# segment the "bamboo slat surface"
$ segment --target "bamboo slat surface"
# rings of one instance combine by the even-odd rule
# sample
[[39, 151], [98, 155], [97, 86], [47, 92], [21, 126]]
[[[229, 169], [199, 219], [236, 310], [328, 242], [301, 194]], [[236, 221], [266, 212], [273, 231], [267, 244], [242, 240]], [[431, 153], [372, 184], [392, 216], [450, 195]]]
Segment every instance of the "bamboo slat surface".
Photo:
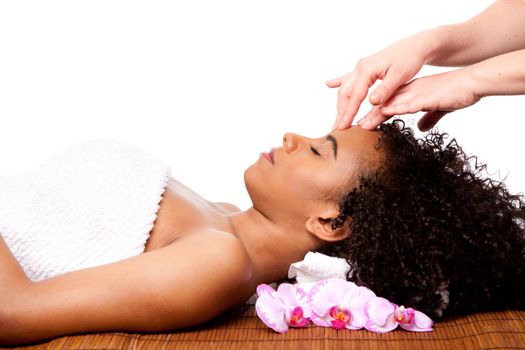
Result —
[[311, 325], [305, 328], [290, 328], [287, 333], [279, 334], [264, 325], [257, 316], [253, 305], [245, 305], [223, 315], [204, 325], [184, 329], [169, 333], [151, 334], [127, 333], [101, 333], [60, 337], [49, 341], [23, 347], [4, 347], [0, 349], [22, 349], [33, 350], [56, 349], [173, 349], [181, 350], [188, 349], [254, 349], [289, 349], [293, 350], [340, 349], [350, 350], [357, 349], [363, 350], [374, 349], [410, 349], [441, 350], [460, 349], [464, 350], [477, 349], [525, 349], [525, 311], [506, 311], [481, 313], [453, 318], [435, 325], [433, 332], [421, 333], [409, 332], [399, 329], [383, 335], [366, 331], [337, 330]]

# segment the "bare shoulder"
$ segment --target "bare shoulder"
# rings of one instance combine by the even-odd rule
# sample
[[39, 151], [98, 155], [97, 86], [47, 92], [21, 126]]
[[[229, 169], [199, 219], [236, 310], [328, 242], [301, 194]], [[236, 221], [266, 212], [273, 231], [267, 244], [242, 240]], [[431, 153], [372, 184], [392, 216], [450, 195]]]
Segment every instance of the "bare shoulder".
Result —
[[233, 204], [225, 202], [213, 202], [214, 205], [228, 213], [232, 213], [241, 211], [242, 210]]

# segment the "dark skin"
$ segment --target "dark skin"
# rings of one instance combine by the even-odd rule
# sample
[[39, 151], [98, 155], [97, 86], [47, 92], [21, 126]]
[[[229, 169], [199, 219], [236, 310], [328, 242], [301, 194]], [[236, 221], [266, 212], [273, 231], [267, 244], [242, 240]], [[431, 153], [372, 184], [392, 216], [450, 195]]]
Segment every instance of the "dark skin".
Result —
[[338, 198], [355, 184], [354, 175], [364, 167], [377, 167], [381, 155], [374, 148], [380, 133], [356, 127], [317, 138], [309, 138], [289, 133], [284, 135], [282, 147], [274, 148], [273, 163], [262, 156], [244, 172], [245, 181], [253, 206], [244, 211], [231, 204], [210, 202], [172, 178], [162, 198], [158, 214], [143, 254], [115, 263], [74, 271], [39, 282], [30, 281], [1, 238], [0, 241], [0, 300], [6, 301], [1, 307], [0, 323], [13, 326], [0, 327], [0, 344], [19, 344], [67, 334], [104, 331], [156, 332], [173, 330], [206, 322], [227, 310], [245, 303], [259, 285], [286, 278], [290, 264], [302, 260], [307, 252], [346, 238], [351, 234], [347, 227], [332, 229], [328, 219], [338, 216]]

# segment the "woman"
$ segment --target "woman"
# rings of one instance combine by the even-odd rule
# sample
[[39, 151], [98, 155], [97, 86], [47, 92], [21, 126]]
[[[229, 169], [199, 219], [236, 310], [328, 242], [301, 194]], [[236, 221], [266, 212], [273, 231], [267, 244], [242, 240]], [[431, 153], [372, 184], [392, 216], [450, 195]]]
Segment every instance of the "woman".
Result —
[[0, 239], [0, 293], [1, 299], [0, 338], [2, 344], [18, 344], [67, 334], [103, 331], [159, 332], [204, 323], [225, 311], [242, 304], [254, 293], [257, 285], [285, 279], [290, 263], [302, 260], [307, 251], [318, 251], [346, 258], [352, 267], [348, 279], [369, 287], [377, 294], [397, 303], [414, 307], [437, 319], [446, 315], [488, 309], [524, 306], [525, 274], [523, 221], [524, 214], [522, 197], [510, 195], [502, 183], [480, 177], [481, 165], [471, 166], [468, 159], [454, 140], [444, 145], [444, 134], [432, 132], [423, 140], [415, 140], [412, 132], [400, 120], [381, 125], [377, 131], [369, 131], [356, 126], [313, 139], [285, 133], [282, 146], [264, 154], [244, 172], [245, 184], [254, 206], [243, 212], [231, 204], [209, 202], [170, 177], [143, 254], [113, 263], [72, 271], [41, 281], [30, 281], [5, 244]]

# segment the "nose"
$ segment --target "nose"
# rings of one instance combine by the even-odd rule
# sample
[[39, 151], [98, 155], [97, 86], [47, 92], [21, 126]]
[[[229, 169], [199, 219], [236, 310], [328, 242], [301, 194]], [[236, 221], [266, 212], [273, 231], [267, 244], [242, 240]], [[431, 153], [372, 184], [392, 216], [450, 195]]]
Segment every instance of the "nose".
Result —
[[300, 139], [299, 135], [292, 133], [285, 133], [283, 137], [283, 147], [286, 153], [290, 153], [296, 150], [298, 147], [300, 140]]

